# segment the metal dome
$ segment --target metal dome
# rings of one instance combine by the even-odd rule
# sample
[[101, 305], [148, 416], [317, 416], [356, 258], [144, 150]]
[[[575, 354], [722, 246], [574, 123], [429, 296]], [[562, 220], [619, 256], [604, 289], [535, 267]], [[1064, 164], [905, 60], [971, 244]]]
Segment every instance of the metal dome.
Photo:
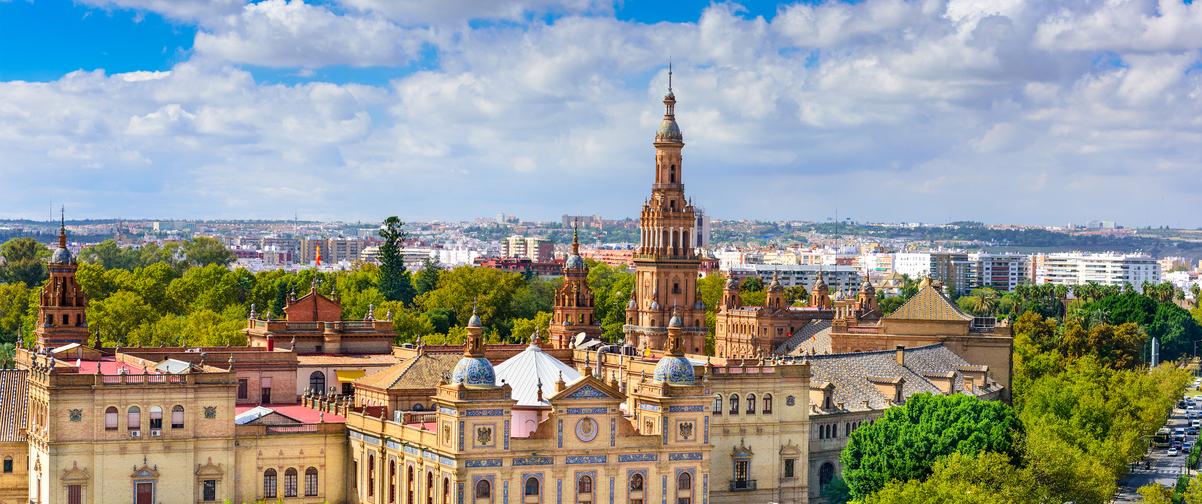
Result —
[[50, 260], [51, 264], [70, 264], [73, 260], [71, 253], [65, 248], [60, 247], [54, 251]]

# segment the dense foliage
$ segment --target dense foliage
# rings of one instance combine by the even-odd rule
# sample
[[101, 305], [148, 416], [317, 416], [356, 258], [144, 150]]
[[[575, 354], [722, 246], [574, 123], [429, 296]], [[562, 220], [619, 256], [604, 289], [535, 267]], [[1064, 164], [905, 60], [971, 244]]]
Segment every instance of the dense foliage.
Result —
[[853, 497], [862, 498], [882, 488], [891, 480], [907, 480], [921, 478], [929, 475], [937, 459], [955, 453], [973, 455], [984, 452], [1016, 454], [1020, 433], [1020, 423], [1010, 406], [996, 401], [983, 401], [968, 395], [935, 395], [923, 393], [912, 396], [901, 406], [888, 409], [881, 418], [852, 432], [850, 439], [842, 454], [843, 477]]
[[[361, 319], [374, 304], [376, 318], [392, 314], [398, 342], [411, 342], [421, 338], [430, 343], [461, 343], [464, 327], [475, 302], [485, 324], [486, 333], [492, 341], [525, 341], [536, 330], [547, 333], [554, 294], [562, 280], [535, 277], [485, 268], [465, 267], [446, 269], [429, 260], [412, 275], [402, 269], [384, 275], [384, 268], [366, 263], [348, 271], [320, 273], [313, 270], [252, 272], [230, 266], [234, 256], [215, 239], [201, 238], [159, 246], [121, 247], [111, 240], [87, 247], [81, 252], [77, 280], [89, 298], [88, 315], [90, 335], [106, 345], [245, 345], [244, 329], [252, 305], [259, 317], [281, 318], [290, 294], [304, 296], [311, 288], [342, 303], [344, 319]], [[15, 278], [0, 284], [0, 367], [19, 338], [32, 343], [40, 287], [45, 278], [44, 267], [48, 249], [34, 241], [31, 248], [22, 240], [13, 240], [0, 251], [14, 251], [9, 266], [34, 257], [42, 269], [32, 285]], [[588, 281], [596, 298], [597, 314], [607, 340], [621, 338], [625, 307], [634, 283], [632, 273], [591, 261]], [[402, 237], [399, 221], [383, 229], [399, 241]], [[380, 284], [391, 285], [402, 299], [390, 299]], [[37, 269], [20, 267], [21, 272]]]

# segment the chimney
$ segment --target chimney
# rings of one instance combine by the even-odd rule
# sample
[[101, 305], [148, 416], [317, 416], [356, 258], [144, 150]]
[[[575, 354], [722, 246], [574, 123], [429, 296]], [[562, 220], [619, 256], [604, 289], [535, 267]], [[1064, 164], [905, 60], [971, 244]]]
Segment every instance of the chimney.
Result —
[[274, 339], [273, 335], [268, 334], [266, 339], [267, 349], [268, 353], [274, 350]]
[[895, 360], [899, 366], [905, 366], [905, 355], [904, 353], [905, 349], [905, 345], [897, 345], [895, 352]]

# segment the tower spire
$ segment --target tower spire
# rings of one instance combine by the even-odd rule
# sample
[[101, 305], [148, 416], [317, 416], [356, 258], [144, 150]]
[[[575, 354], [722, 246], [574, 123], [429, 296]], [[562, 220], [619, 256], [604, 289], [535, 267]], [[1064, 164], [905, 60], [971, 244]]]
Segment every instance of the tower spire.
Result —
[[60, 225], [59, 244], [59, 248], [66, 249], [65, 220], [65, 205], [60, 208]]
[[573, 220], [573, 230], [572, 255], [579, 255], [578, 229], [579, 225], [579, 219], [578, 217]]
[[668, 84], [668, 90], [669, 94], [672, 94], [672, 80], [673, 72], [672, 67], [671, 56], [669, 61]]

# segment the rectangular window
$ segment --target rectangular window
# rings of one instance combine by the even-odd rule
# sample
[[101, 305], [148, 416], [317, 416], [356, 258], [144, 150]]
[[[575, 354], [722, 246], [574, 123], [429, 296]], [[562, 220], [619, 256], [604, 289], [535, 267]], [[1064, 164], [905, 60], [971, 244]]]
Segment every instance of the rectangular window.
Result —
[[263, 404], [271, 404], [271, 388], [262, 388], [261, 390], [260, 403]]
[[202, 486], [202, 501], [209, 502], [216, 501], [216, 480], [204, 480]]
[[784, 478], [794, 478], [794, 470], [795, 459], [785, 459], [784, 464]]
[[77, 485], [67, 485], [67, 504], [82, 504], [82, 485], [75, 484]]
[[13, 473], [14, 469], [14, 462], [12, 458], [5, 458], [3, 462], [3, 473]]
[[237, 399], [248, 399], [248, 380], [244, 378], [238, 380], [238, 384]]

